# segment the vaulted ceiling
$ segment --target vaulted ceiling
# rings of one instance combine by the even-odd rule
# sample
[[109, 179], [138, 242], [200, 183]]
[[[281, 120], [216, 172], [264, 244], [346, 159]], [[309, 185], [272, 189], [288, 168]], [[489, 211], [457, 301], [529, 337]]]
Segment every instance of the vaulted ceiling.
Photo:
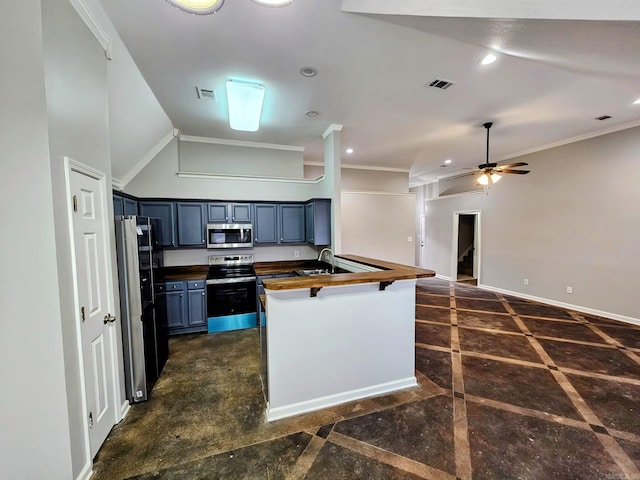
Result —
[[[99, 0], [174, 126], [187, 135], [304, 146], [306, 162], [321, 162], [323, 157], [322, 134], [330, 124], [343, 124], [342, 146], [354, 148], [354, 154], [344, 154], [342, 163], [409, 170], [412, 184], [419, 184], [485, 161], [485, 121], [493, 121], [491, 148], [492, 161], [581, 137], [640, 124], [640, 81], [640, 3], [631, 0], [510, 2], [506, 0], [435, 0], [431, 3], [420, 0], [297, 0], [283, 8], [266, 8], [248, 0], [227, 0], [220, 11], [210, 16], [189, 15], [162, 0]], [[250, 134], [229, 129], [224, 82], [231, 78], [257, 81], [267, 88], [260, 131]], [[195, 87], [214, 90], [215, 100], [199, 100]], [[455, 82], [446, 90], [427, 87], [436, 78]], [[318, 73], [311, 79], [299, 74], [302, 67], [314, 67]], [[498, 61], [486, 66], [479, 63], [491, 51]], [[304, 114], [311, 109], [319, 113], [313, 118]], [[594, 120], [603, 115], [612, 116], [607, 121]], [[446, 159], [452, 159], [450, 167], [441, 167]]]

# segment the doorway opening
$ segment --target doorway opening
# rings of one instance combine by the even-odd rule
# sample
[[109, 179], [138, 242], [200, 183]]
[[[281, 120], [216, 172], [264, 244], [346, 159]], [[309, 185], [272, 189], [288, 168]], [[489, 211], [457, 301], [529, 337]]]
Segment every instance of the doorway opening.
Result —
[[452, 267], [451, 269], [453, 281], [477, 285], [480, 277], [480, 211], [465, 211], [461, 212], [454, 212], [454, 220], [452, 254]]

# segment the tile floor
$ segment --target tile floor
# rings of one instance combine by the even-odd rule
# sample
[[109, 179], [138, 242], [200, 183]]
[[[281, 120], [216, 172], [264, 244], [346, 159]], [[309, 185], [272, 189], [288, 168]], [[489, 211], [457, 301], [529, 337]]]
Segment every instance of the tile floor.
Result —
[[95, 460], [95, 480], [138, 479], [444, 479], [571, 479], [640, 479], [640, 326], [634, 326], [489, 292], [468, 285], [429, 279], [419, 281], [416, 293], [416, 368], [420, 387], [267, 424], [264, 419], [264, 403], [259, 375], [257, 330], [177, 337], [171, 339], [171, 357], [148, 402], [133, 406], [126, 419], [114, 428]]

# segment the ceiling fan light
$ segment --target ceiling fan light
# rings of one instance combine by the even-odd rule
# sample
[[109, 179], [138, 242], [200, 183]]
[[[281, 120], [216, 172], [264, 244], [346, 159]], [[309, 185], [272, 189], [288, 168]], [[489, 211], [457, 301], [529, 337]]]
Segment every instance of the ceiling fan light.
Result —
[[186, 12], [201, 15], [208, 15], [216, 12], [224, 5], [224, 0], [165, 0], [170, 4]]
[[479, 185], [486, 186], [489, 184], [489, 177], [486, 173], [482, 173], [480, 176], [479, 178], [478, 176], [477, 182]]
[[280, 7], [285, 6], [290, 4], [294, 1], [292, 0], [253, 0], [255, 4], [256, 3], [263, 6], [272, 7]]
[[502, 177], [502, 176], [496, 173], [492, 173], [490, 177], [492, 185], [498, 182]]

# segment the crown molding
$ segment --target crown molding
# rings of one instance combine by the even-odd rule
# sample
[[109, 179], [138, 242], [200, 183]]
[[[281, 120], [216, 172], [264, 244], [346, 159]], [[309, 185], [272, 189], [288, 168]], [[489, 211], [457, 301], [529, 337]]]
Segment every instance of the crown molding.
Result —
[[304, 147], [298, 146], [273, 144], [257, 142], [245, 141], [194, 136], [180, 135], [179, 138], [181, 141], [212, 144], [240, 147], [258, 148], [290, 151], [304, 152]]
[[310, 184], [315, 184], [319, 183], [325, 179], [325, 177], [321, 176], [315, 179], [289, 178], [285, 177], [266, 177], [262, 176], [240, 175], [214, 174], [209, 173], [187, 172], [183, 172], [177, 171], [176, 175], [181, 178], [195, 178], [206, 179], [225, 180], [248, 181], [270, 182], [285, 183]]
[[322, 139], [326, 139], [328, 135], [334, 132], [341, 132], [343, 128], [343, 125], [339, 124], [331, 124], [327, 129], [322, 135]]
[[94, 15], [86, 4], [84, 0], [69, 0], [69, 1], [76, 11], [103, 48], [105, 55], [108, 60], [112, 60], [113, 56], [112, 41], [99, 24]]
[[[401, 173], [408, 173], [411, 171], [409, 169], [405, 169], [389, 167], [370, 166], [366, 165], [345, 164], [341, 164], [341, 168], [346, 169], [362, 170], [375, 171], [392, 172]], [[310, 161], [308, 162], [304, 162], [304, 165], [313, 166], [324, 166], [324, 162], [316, 162]]]
[[121, 191], [125, 188], [124, 187], [123, 181], [115, 177], [112, 177], [111, 180], [112, 185], [112, 189], [115, 190]]
[[179, 135], [179, 129], [173, 129], [155, 145], [121, 180], [123, 188], [147, 165], [172, 141], [175, 137]]

